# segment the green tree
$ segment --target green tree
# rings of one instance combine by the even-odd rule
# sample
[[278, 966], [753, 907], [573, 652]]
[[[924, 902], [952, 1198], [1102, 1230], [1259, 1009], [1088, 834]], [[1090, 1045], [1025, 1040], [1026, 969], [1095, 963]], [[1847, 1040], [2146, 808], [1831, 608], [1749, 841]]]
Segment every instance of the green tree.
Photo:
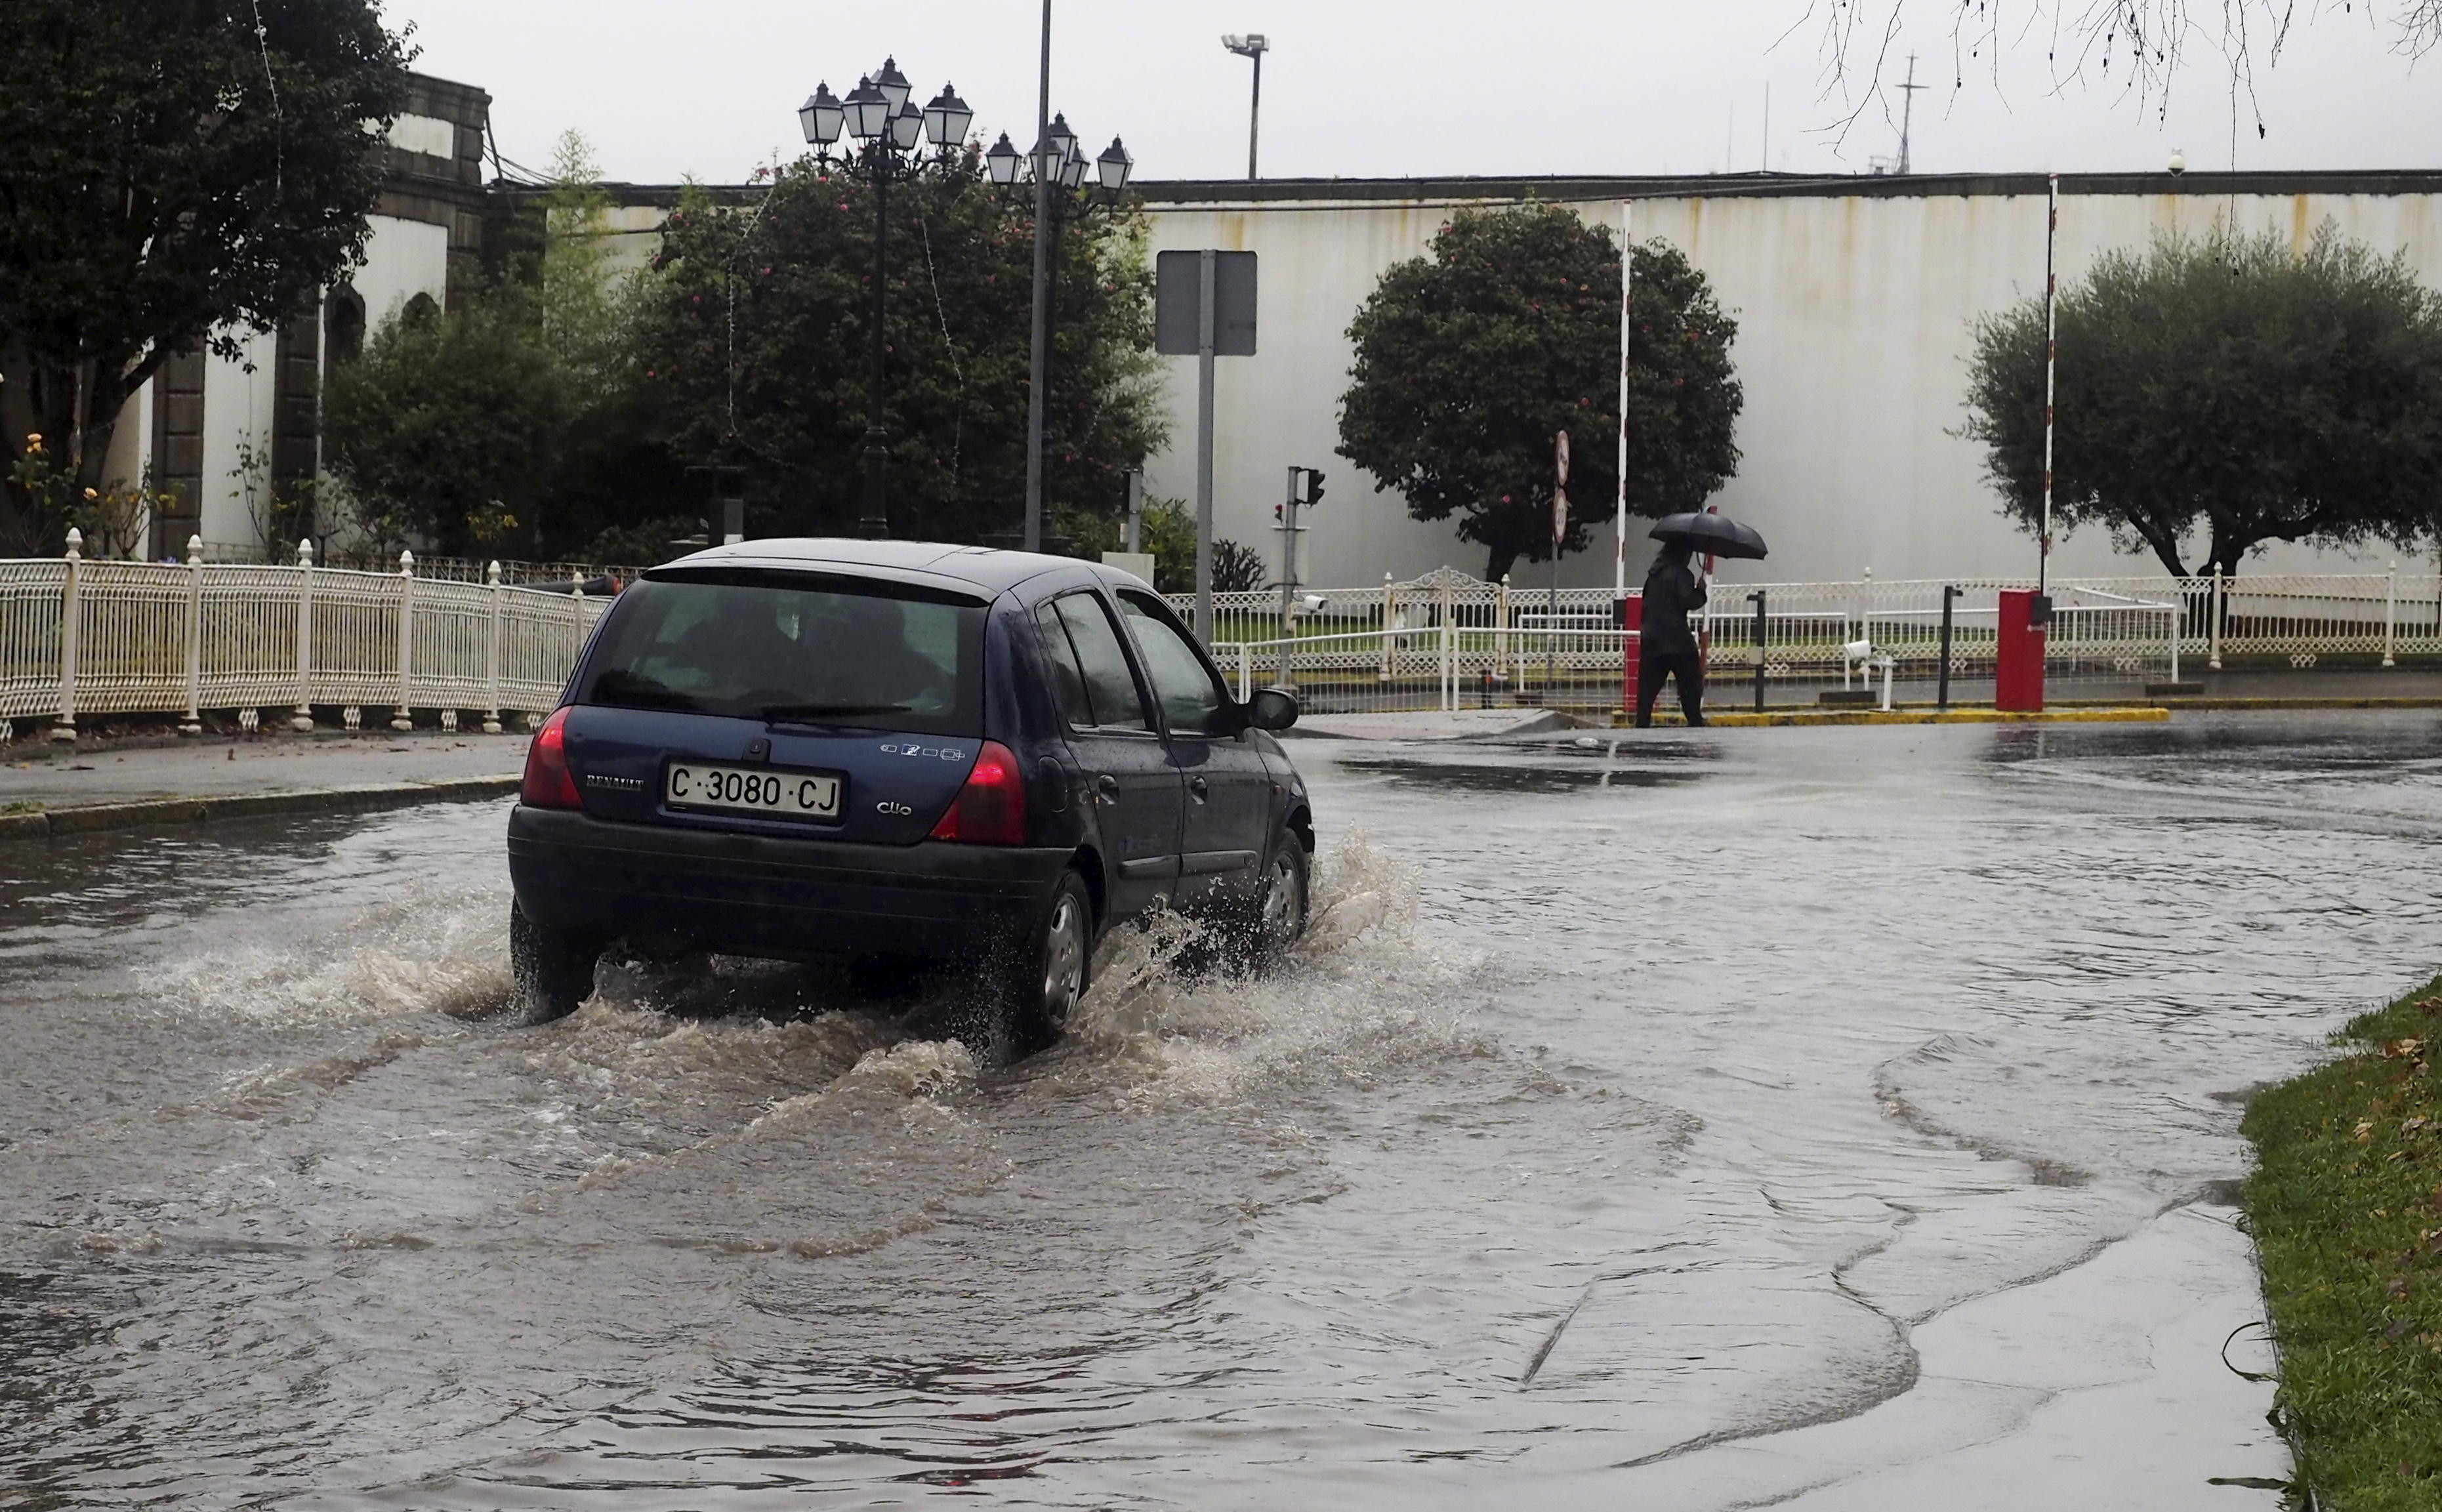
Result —
[[[1357, 355], [1341, 408], [1339, 453], [1403, 496], [1416, 519], [1460, 519], [1458, 536], [1486, 548], [1488, 578], [1503, 576], [1517, 559], [1549, 560], [1555, 433], [1569, 431], [1573, 452], [1567, 551], [1584, 551], [1591, 528], [1614, 516], [1621, 257], [1613, 233], [1558, 207], [1533, 205], [1456, 212], [1425, 255], [1388, 268], [1349, 329]], [[1737, 326], [1717, 305], [1704, 277], [1673, 247], [1651, 242], [1635, 249], [1630, 386], [1630, 508], [1651, 517], [1696, 508], [1736, 470], [1735, 421], [1743, 401], [1729, 355]]]
[[[2235, 574], [2248, 553], [2269, 539], [2339, 546], [2378, 537], [2404, 543], [2433, 531], [2442, 496], [2442, 303], [2399, 257], [2383, 258], [2325, 224], [2301, 250], [2276, 232], [2159, 238], [2145, 254], [2111, 251], [2058, 297], [2053, 529], [2101, 525], [2123, 550], [2149, 549], [2172, 574], [2187, 574], [2186, 541], [2203, 532], [2201, 571]], [[2044, 415], [2044, 316], [2039, 297], [1980, 319], [1976, 326], [1962, 435], [1985, 446], [1987, 474], [2008, 514], [2032, 532], [2040, 528]]]
[[[267, 328], [301, 308], [360, 256], [382, 170], [368, 147], [367, 123], [385, 128], [405, 98], [405, 56], [367, 0], [0, 0], [0, 428], [11, 461], [23, 459], [28, 434], [43, 434], [80, 488], [99, 484], [110, 432], [126, 401], [170, 355], [204, 343], [233, 355], [238, 344], [224, 327]], [[65, 520], [12, 480], [0, 511], [0, 555], [54, 549]]]
[[[634, 355], [674, 454], [695, 461], [724, 460], [746, 469], [749, 528], [758, 534], [840, 534], [858, 519], [866, 398], [874, 209], [871, 188], [809, 157], [778, 171], [756, 205], [719, 205], [698, 191], [668, 217], [658, 277], [640, 312]], [[973, 150], [891, 191], [886, 382], [891, 528], [899, 535], [970, 542], [1019, 529], [1023, 509], [1031, 257], [1031, 195], [994, 190]], [[1139, 218], [1132, 211], [1068, 222], [1056, 272], [1060, 316], [1048, 409], [1046, 489], [1055, 524], [1077, 535], [1124, 509], [1123, 475], [1163, 439], [1151, 339], [1150, 285]]]
[[485, 298], [452, 312], [409, 310], [384, 323], [359, 359], [334, 371], [324, 398], [324, 439], [328, 463], [358, 504], [363, 534], [377, 540], [411, 536], [448, 555], [501, 550], [508, 540], [530, 541], [564, 449], [573, 407], [566, 373], [515, 302]]

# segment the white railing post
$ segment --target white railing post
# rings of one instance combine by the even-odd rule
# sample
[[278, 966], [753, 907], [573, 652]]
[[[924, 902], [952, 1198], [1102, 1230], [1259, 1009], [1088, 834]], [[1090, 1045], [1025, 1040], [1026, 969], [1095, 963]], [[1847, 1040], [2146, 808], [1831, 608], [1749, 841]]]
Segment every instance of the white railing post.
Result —
[[1495, 680], [1505, 683], [1509, 675], [1509, 630], [1511, 616], [1511, 575], [1505, 573], [1497, 587], [1494, 669]]
[[1455, 710], [1455, 699], [1457, 646], [1454, 631], [1454, 595], [1449, 577], [1443, 574], [1437, 595], [1441, 635], [1441, 672], [1444, 690], [1444, 706], [1446, 710]]
[[1387, 683], [1394, 675], [1395, 592], [1391, 573], [1386, 571], [1383, 575], [1382, 599], [1381, 659], [1376, 680]]
[[1250, 699], [1252, 648], [1250, 643], [1242, 640], [1237, 645], [1237, 666], [1238, 699], [1242, 703]]
[[2217, 562], [2214, 570], [2211, 592], [2211, 621], [2209, 628], [2209, 669], [2217, 671], [2222, 669], [2220, 647], [2225, 598], [2222, 568]]
[[489, 614], [486, 648], [487, 708], [483, 726], [483, 733], [497, 735], [502, 732], [501, 701], [502, 574], [499, 560], [489, 562], [486, 576], [489, 604]]
[[2386, 578], [2386, 607], [2382, 667], [2391, 669], [2395, 665], [2396, 627], [2396, 579], [2398, 564], [2395, 559], [2390, 564]]
[[76, 701], [81, 610], [79, 594], [82, 532], [71, 526], [65, 540], [61, 644], [61, 683], [58, 715], [48, 736], [54, 741], [72, 742], [78, 738], [76, 724]]
[[2185, 597], [2184, 592], [2174, 594], [2174, 600], [2168, 610], [2170, 652], [2169, 679], [2174, 684], [2179, 681], [2179, 662], [2181, 635], [2183, 625]]
[[299, 543], [297, 556], [300, 577], [297, 655], [298, 680], [298, 698], [290, 723], [292, 730], [301, 734], [311, 733], [314, 727], [311, 705], [314, 560], [313, 544], [310, 538], [303, 538]]
[[191, 535], [188, 558], [189, 577], [186, 662], [187, 705], [178, 734], [187, 737], [198, 737], [202, 732], [199, 709], [203, 627], [202, 605], [203, 563], [201, 536]]
[[412, 721], [410, 708], [413, 645], [414, 565], [411, 551], [403, 549], [399, 557], [400, 598], [399, 603], [397, 657], [398, 697], [391, 727], [402, 734], [412, 730]]

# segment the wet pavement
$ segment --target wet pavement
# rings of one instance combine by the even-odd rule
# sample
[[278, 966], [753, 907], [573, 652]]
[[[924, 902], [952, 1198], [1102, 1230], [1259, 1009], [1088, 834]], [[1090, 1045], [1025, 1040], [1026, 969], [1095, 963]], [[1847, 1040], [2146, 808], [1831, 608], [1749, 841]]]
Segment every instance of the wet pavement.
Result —
[[507, 1022], [500, 804], [59, 839], [0, 857], [0, 1505], [332, 1508], [918, 1506], [958, 1496], [1014, 1506], [2032, 1506], [2273, 1507], [2274, 1493], [2207, 1482], [2286, 1472], [2261, 1387], [2223, 1367], [2224, 1336], [2260, 1312], [2228, 1199], [2246, 1090], [2311, 1062], [2330, 1029], [2442, 960], [2442, 907], [2432, 887], [2442, 720], [2431, 715], [2184, 716], [2173, 726], [1704, 731], [1431, 747], [1314, 741], [1296, 748], [1318, 792], [1326, 909], [1300, 959], [1263, 984], [1179, 981], [1148, 939], [1121, 940], [1068, 1043], [1018, 1067], [976, 1075], [961, 1052], [815, 976], [725, 962], [704, 976], [616, 966], [596, 1001], [557, 1026]]
[[0, 811], [14, 805], [57, 808], [155, 799], [324, 790], [365, 784], [414, 782], [483, 777], [520, 771], [528, 736], [435, 732], [298, 735], [268, 731], [257, 736], [176, 742], [92, 740], [67, 746], [25, 739], [0, 746]]

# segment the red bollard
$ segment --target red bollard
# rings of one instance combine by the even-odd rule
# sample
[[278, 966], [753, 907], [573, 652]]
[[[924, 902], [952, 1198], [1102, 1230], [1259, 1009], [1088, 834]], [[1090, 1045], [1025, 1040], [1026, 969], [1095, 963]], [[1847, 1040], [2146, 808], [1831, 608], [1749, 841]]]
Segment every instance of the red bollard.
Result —
[[1639, 638], [1642, 617], [1642, 594], [1631, 594], [1617, 602], [1615, 610], [1619, 628], [1631, 633], [1623, 636], [1622, 714], [1632, 717], [1637, 701], [1639, 680]]
[[1996, 705], [1999, 711], [2037, 713], [2044, 709], [2046, 628], [2035, 619], [2034, 608], [2038, 595], [2027, 590], [2004, 590], [1999, 594]]

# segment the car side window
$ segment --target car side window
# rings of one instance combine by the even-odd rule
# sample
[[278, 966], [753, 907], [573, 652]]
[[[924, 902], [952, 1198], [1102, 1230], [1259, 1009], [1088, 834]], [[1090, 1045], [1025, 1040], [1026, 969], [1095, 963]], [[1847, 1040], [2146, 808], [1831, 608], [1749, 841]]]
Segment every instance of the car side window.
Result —
[[1040, 606], [1035, 613], [1040, 642], [1051, 668], [1056, 701], [1066, 725], [1078, 729], [1092, 727], [1095, 719], [1078, 659], [1055, 602]]
[[1106, 729], [1148, 730], [1151, 726], [1115, 625], [1095, 595], [1080, 592], [1054, 600], [1054, 606], [1070, 638], [1095, 725]]
[[1170, 728], [1175, 733], [1211, 734], [1220, 731], [1219, 715], [1229, 701], [1225, 690], [1177, 629], [1139, 594], [1121, 591], [1120, 597], [1131, 628], [1145, 658], [1148, 674]]

